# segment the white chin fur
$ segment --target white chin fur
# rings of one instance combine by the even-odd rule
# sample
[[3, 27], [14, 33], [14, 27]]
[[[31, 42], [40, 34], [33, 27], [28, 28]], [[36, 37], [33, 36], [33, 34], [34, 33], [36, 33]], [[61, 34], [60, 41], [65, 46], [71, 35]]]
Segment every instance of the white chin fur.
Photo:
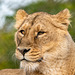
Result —
[[21, 61], [20, 64], [20, 68], [22, 68], [26, 71], [30, 71], [28, 72], [34, 71], [38, 68], [39, 64], [39, 63], [28, 62], [26, 61]]

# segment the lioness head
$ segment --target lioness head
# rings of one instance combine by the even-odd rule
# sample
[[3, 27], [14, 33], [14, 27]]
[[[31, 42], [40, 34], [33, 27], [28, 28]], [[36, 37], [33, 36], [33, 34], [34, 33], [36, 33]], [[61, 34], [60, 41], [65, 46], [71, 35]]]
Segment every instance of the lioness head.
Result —
[[[24, 67], [26, 66], [27, 64], [29, 67], [30, 63], [33, 64], [34, 64], [38, 67], [40, 63], [48, 59], [49, 58], [48, 56], [53, 53], [57, 51], [56, 50], [55, 48], [60, 45], [58, 45], [60, 40], [63, 41], [64, 39], [67, 34], [67, 30], [69, 23], [70, 25], [69, 17], [70, 19], [70, 14], [68, 9], [66, 9], [62, 11], [55, 15], [51, 15], [47, 13], [43, 12], [39, 12], [28, 15], [24, 10], [18, 10], [16, 16], [16, 26], [15, 24], [16, 29], [18, 29], [15, 35], [16, 49], [16, 53], [15, 51], [16, 56], [21, 62], [21, 66]], [[25, 66], [24, 65], [25, 62]], [[32, 67], [34, 67], [33, 65]], [[63, 40], [62, 39], [63, 37]]]

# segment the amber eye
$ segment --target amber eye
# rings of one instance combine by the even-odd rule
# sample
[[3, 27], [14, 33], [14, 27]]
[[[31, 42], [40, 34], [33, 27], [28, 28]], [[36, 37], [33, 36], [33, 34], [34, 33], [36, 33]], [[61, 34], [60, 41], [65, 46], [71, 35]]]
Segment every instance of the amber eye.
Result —
[[45, 33], [44, 31], [39, 31], [37, 35], [41, 35]]
[[25, 33], [25, 31], [24, 30], [20, 30], [20, 33], [24, 35]]

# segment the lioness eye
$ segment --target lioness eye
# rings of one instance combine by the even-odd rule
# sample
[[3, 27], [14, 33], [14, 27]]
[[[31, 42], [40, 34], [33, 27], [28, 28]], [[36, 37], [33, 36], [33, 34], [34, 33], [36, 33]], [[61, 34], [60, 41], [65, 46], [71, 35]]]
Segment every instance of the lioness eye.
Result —
[[39, 31], [37, 35], [41, 35], [45, 33], [44, 31]]
[[24, 35], [25, 33], [25, 31], [24, 30], [20, 30], [20, 33]]

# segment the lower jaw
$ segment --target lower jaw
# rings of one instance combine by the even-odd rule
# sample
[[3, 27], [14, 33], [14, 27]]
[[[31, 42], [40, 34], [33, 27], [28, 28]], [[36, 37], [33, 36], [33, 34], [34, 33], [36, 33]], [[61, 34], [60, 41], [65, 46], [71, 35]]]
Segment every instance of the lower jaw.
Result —
[[25, 70], [26, 71], [30, 71], [28, 72], [33, 71], [35, 71], [37, 68], [38, 70], [39, 64], [38, 62], [34, 63], [32, 62], [28, 62], [24, 60], [20, 62], [20, 68]]

